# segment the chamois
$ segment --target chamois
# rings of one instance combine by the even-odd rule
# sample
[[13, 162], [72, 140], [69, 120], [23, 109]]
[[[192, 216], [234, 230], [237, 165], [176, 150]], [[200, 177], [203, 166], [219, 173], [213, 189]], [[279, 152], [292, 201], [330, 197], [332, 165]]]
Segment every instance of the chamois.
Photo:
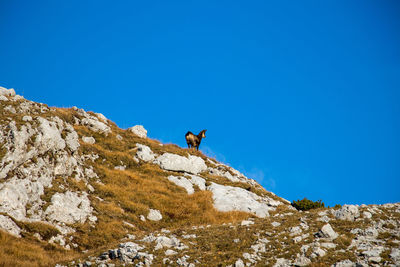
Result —
[[198, 135], [194, 135], [192, 132], [188, 131], [185, 136], [186, 141], [189, 148], [190, 149], [191, 147], [195, 147], [197, 150], [198, 151], [200, 143], [201, 143], [202, 138], [206, 138], [205, 133], [207, 130], [202, 130]]

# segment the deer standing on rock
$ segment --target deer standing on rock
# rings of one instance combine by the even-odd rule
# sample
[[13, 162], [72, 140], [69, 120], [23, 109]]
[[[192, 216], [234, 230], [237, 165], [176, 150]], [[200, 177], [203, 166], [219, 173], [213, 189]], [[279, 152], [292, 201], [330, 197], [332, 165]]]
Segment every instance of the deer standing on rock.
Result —
[[191, 147], [195, 147], [197, 151], [199, 150], [199, 146], [201, 142], [202, 138], [206, 138], [205, 133], [207, 130], [202, 130], [198, 135], [194, 135], [192, 132], [188, 131], [185, 136], [186, 141], [190, 150]]

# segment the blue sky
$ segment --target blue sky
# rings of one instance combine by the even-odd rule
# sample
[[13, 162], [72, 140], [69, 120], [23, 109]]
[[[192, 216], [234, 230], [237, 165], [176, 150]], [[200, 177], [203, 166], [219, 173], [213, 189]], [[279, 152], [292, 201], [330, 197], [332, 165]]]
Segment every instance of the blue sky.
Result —
[[13, 88], [27, 99], [60, 107], [76, 106], [103, 114], [123, 128], [143, 124], [151, 138], [185, 147], [184, 134], [189, 130], [196, 132], [208, 128], [207, 136], [200, 147], [203, 152], [227, 163], [260, 182], [265, 188], [291, 201], [306, 197], [313, 200], [321, 199], [328, 205], [351, 203], [358, 204], [400, 202], [400, 5], [398, 1], [35, 1], [4, 1], [0, 2], [0, 86]]

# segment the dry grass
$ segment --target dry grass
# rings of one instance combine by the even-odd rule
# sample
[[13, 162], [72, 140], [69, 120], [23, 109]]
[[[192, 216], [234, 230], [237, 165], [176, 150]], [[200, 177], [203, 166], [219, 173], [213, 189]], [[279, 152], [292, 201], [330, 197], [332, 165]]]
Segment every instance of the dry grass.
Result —
[[77, 252], [65, 250], [57, 246], [46, 243], [48, 242], [43, 242], [23, 239], [14, 237], [4, 232], [0, 231], [0, 266], [8, 267], [17, 266], [53, 266], [57, 263], [70, 261], [78, 256]]

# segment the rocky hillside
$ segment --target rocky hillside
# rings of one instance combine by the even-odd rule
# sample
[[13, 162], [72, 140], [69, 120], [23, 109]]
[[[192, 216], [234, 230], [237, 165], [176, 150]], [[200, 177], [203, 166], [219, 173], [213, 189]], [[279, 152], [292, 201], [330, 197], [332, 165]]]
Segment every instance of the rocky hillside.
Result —
[[207, 157], [200, 152], [181, 148], [173, 144], [166, 144], [147, 138], [147, 131], [139, 125], [123, 130], [99, 113], [88, 112], [78, 108], [56, 108], [26, 100], [13, 90], [0, 87], [0, 266], [118, 266], [123, 265], [146, 266], [392, 266], [400, 266], [400, 204], [346, 206], [333, 208], [323, 208], [304, 212], [298, 211], [287, 201], [264, 189], [255, 181], [246, 177], [235, 169]]

